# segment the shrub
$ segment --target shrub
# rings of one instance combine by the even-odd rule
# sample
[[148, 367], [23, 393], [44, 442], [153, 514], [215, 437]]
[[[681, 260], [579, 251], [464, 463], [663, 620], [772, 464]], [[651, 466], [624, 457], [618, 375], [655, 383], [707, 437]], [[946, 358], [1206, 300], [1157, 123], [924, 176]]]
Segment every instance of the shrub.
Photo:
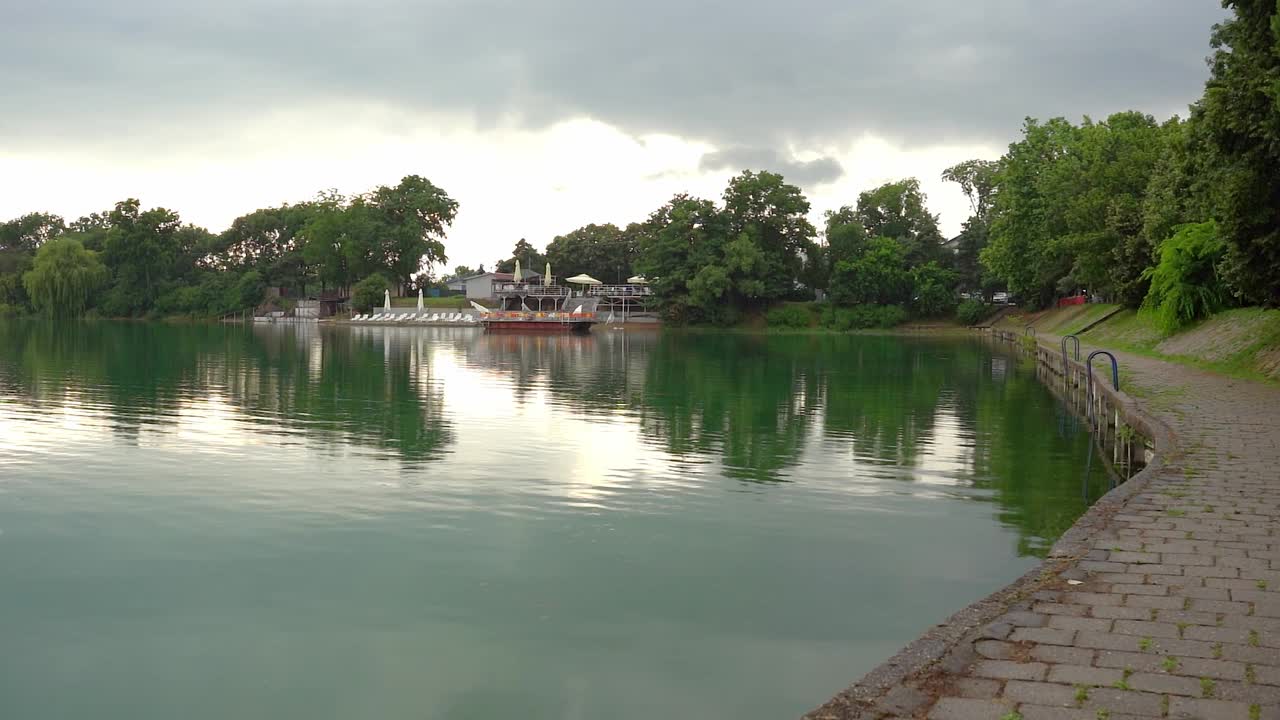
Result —
[[808, 328], [812, 322], [812, 314], [806, 306], [800, 305], [782, 305], [769, 310], [765, 317], [769, 328]]
[[381, 305], [384, 300], [384, 294], [390, 287], [389, 281], [381, 275], [373, 274], [363, 279], [353, 287], [352, 292], [351, 304], [357, 311], [367, 312]]
[[913, 308], [921, 317], [938, 317], [949, 313], [955, 303], [954, 288], [957, 276], [955, 272], [942, 267], [936, 262], [930, 262], [912, 269], [911, 274], [913, 289]]
[[969, 299], [960, 303], [957, 308], [956, 313], [957, 320], [965, 325], [970, 326], [975, 325], [988, 317], [992, 308], [979, 300], [973, 299]]
[[824, 310], [821, 319], [823, 326], [833, 330], [842, 331], [876, 328], [885, 329], [893, 328], [905, 321], [907, 312], [899, 305], [869, 305], [856, 305], [851, 308], [837, 308], [829, 307]]
[[1177, 228], [1174, 235], [1161, 243], [1159, 250], [1159, 261], [1156, 267], [1147, 269], [1142, 276], [1150, 280], [1150, 288], [1140, 311], [1153, 318], [1160, 331], [1168, 335], [1190, 323], [1223, 308], [1227, 297], [1225, 286], [1218, 274], [1217, 267], [1226, 253], [1226, 244], [1218, 235], [1216, 222], [1210, 221], [1202, 223], [1183, 225]]

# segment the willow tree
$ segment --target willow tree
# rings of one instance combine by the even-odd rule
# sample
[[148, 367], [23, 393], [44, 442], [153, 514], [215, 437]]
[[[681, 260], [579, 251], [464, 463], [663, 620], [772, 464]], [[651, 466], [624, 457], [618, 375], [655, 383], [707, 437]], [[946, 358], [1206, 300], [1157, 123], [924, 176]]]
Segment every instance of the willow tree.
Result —
[[32, 269], [24, 274], [23, 282], [34, 307], [55, 317], [66, 318], [78, 316], [89, 306], [94, 294], [106, 285], [109, 279], [109, 272], [96, 253], [84, 248], [81, 242], [73, 237], [63, 236], [45, 242], [36, 253]]

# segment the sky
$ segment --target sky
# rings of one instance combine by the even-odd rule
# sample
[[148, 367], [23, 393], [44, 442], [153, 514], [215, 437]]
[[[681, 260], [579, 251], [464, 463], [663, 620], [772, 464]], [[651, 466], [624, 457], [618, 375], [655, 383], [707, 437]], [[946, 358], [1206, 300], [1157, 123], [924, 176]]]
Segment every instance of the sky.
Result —
[[329, 188], [353, 195], [418, 173], [446, 190], [461, 206], [447, 239], [448, 266], [492, 264], [523, 237], [538, 246], [587, 223], [639, 221], [680, 191], [718, 200], [729, 177], [746, 168], [775, 170], [806, 191], [818, 226], [824, 211], [856, 203], [858, 192], [904, 177], [918, 177], [946, 235], [957, 233], [969, 210], [958, 188], [938, 176], [956, 161], [1000, 156], [1027, 117], [1097, 118], [1134, 108], [1162, 119], [1185, 112], [1204, 87], [1210, 28], [1226, 14], [1214, 0], [658, 0], [224, 0], [215, 3], [178, 0], [0, 0], [0, 220], [39, 210], [76, 218], [130, 197], [178, 211], [184, 220], [219, 231], [252, 209], [306, 200]]

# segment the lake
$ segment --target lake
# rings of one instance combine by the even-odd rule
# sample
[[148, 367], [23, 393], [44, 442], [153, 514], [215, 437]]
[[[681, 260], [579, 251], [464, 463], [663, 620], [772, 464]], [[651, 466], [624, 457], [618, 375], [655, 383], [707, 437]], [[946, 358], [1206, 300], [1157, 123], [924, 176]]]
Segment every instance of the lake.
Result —
[[585, 337], [488, 336], [472, 329], [87, 323], [65, 326], [9, 321], [0, 329], [0, 717], [125, 719], [330, 718], [791, 718], [819, 704], [951, 613], [1023, 574], [1109, 484], [1100, 469], [1085, 477], [1088, 435], [1021, 362], [974, 338], [623, 332], [600, 329]]

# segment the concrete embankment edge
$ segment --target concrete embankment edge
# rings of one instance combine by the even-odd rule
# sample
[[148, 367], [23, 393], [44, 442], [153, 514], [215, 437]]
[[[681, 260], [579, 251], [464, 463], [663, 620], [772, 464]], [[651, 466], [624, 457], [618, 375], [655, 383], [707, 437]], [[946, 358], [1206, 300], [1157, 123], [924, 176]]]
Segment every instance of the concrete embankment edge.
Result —
[[[1113, 389], [1099, 373], [1093, 373], [1096, 391], [1106, 396], [1121, 418], [1149, 441], [1154, 455], [1141, 471], [1100, 498], [1055, 542], [1046, 560], [1006, 586], [956, 612], [819, 707], [803, 715], [804, 720], [844, 720], [908, 715], [933, 701], [930, 692], [944, 674], [960, 674], [978, 658], [972, 645], [993, 634], [1000, 634], [1000, 629], [991, 627], [1003, 614], [1030, 608], [1029, 596], [1038, 590], [1070, 580], [1083, 579], [1084, 573], [1074, 566], [1088, 550], [1088, 539], [1109, 525], [1113, 516], [1178, 453], [1178, 439], [1170, 428], [1124, 392]], [[1085, 372], [1083, 365], [1069, 359], [1063, 371]], [[1033, 352], [1039, 363], [1047, 354]], [[1018, 352], [1020, 347], [1013, 342], [1011, 350]], [[1037, 351], [1048, 347], [1037, 343]]]

